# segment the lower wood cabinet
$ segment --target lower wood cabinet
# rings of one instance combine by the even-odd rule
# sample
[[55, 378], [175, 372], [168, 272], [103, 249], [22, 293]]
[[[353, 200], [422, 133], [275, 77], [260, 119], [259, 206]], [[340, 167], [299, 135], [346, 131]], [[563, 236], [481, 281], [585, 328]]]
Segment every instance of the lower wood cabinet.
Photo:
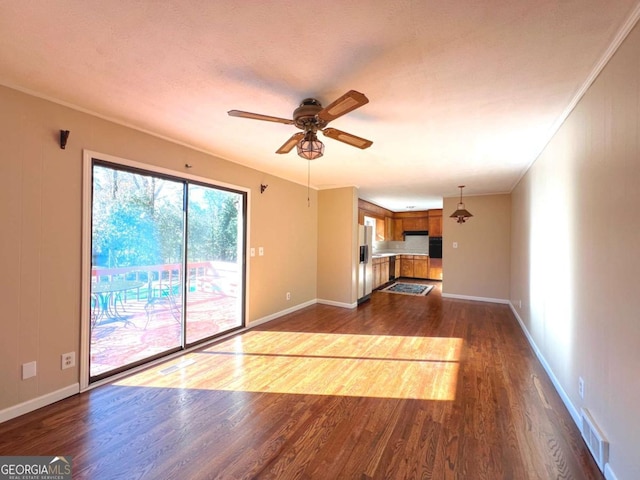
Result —
[[438, 280], [443, 280], [442, 263], [442, 259], [431, 258], [429, 266], [429, 279]]
[[442, 280], [442, 259], [433, 259], [425, 255], [397, 255], [395, 262], [395, 272], [390, 272], [389, 267], [389, 257], [373, 258], [373, 289], [378, 288], [388, 282], [391, 273], [393, 273], [396, 279], [401, 277], [410, 278], [423, 279]]
[[431, 264], [433, 260], [430, 257], [421, 255], [398, 255], [396, 258], [396, 263], [400, 265], [400, 269], [398, 273], [396, 273], [396, 277], [400, 277], [426, 279], [441, 279], [442, 273], [441, 260], [439, 260], [439, 278], [433, 276], [431, 272]]
[[384, 257], [380, 258], [375, 258], [372, 260], [373, 272], [373, 282], [372, 289], [376, 290], [375, 289], [383, 285], [389, 281], [389, 257]]
[[401, 258], [400, 276], [405, 277], [413, 278], [414, 274], [414, 260], [412, 255], [402, 255]]
[[380, 274], [380, 263], [376, 260], [378, 259], [373, 259], [372, 272], [372, 290], [375, 290], [379, 284]]
[[429, 258], [420, 256], [414, 256], [414, 273], [413, 278], [428, 279], [429, 277]]

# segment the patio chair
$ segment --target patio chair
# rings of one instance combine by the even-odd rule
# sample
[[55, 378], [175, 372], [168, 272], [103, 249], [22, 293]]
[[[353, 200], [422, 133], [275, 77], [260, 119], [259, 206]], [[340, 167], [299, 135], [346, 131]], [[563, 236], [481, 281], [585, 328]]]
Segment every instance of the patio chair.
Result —
[[158, 315], [159, 313], [168, 311], [179, 324], [181, 320], [182, 306], [182, 284], [179, 282], [168, 284], [160, 291], [158, 296], [150, 296], [144, 308], [146, 313], [147, 319], [144, 327], [145, 331], [153, 315]]

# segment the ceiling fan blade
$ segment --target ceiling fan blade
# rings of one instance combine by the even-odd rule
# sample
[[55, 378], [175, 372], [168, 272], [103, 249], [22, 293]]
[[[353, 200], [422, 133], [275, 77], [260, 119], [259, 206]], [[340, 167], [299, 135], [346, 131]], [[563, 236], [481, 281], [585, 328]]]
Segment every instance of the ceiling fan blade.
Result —
[[328, 123], [333, 120], [362, 106], [369, 102], [368, 98], [363, 94], [354, 90], [351, 90], [321, 110], [317, 115], [321, 119]]
[[289, 153], [304, 136], [304, 133], [298, 132], [292, 136], [275, 152], [279, 154], [284, 154]]
[[328, 137], [342, 142], [361, 149], [365, 149], [371, 146], [373, 142], [369, 140], [347, 133], [343, 131], [332, 128], [327, 128], [323, 130], [323, 134]]
[[280, 123], [287, 124], [294, 124], [293, 120], [277, 117], [259, 114], [248, 112], [236, 110], [230, 110], [227, 115], [231, 116], [251, 119], [260, 120]]

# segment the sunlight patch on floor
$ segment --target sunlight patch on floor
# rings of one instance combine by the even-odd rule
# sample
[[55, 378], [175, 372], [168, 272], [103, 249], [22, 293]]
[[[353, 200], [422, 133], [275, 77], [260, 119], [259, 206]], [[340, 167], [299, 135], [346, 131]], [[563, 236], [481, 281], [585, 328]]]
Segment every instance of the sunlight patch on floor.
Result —
[[172, 362], [176, 364], [192, 358], [195, 362], [170, 374], [161, 375], [157, 373], [171, 367], [171, 362], [119, 381], [114, 385], [171, 388], [183, 388], [292, 394], [332, 395], [431, 400], [455, 400], [460, 357], [463, 343], [462, 338], [437, 337], [387, 336], [261, 331], [252, 331]]

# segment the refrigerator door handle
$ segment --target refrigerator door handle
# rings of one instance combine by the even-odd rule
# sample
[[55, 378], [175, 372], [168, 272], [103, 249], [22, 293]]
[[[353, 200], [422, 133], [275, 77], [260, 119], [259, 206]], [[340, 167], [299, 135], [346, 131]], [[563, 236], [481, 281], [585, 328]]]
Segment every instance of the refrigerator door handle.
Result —
[[368, 263], [368, 245], [361, 245], [360, 248], [360, 258], [359, 263], [364, 264]]

